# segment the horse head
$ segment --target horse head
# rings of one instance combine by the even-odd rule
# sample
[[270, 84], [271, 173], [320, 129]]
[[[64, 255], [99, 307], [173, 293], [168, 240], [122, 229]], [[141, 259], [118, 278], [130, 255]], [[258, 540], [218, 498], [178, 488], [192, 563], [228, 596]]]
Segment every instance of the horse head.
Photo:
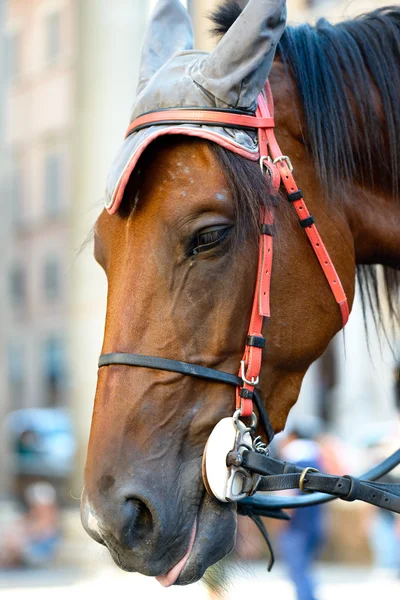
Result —
[[[160, 0], [150, 24], [142, 56], [139, 88], [131, 122], [144, 114], [158, 112], [157, 122], [130, 131], [111, 170], [106, 206], [95, 226], [95, 256], [108, 277], [108, 297], [103, 354], [118, 352], [165, 358], [237, 374], [246, 339], [257, 275], [260, 209], [274, 213], [274, 250], [271, 289], [271, 318], [264, 319], [262, 334], [266, 341], [260, 375], [260, 392], [275, 431], [281, 430], [299, 393], [304, 374], [343, 325], [340, 311], [295, 212], [282, 191], [277, 191], [260, 166], [257, 131], [216, 123], [177, 123], [159, 120], [163, 109], [209, 109], [253, 115], [268, 75], [276, 103], [276, 131], [285, 153], [291, 156], [309, 205], [349, 301], [353, 300], [356, 253], [353, 224], [344, 203], [329, 204], [304, 145], [300, 101], [280, 59], [272, 60], [285, 23], [285, 1], [251, 0], [210, 55], [194, 51], [189, 16], [178, 0]], [[99, 370], [82, 501], [82, 520], [90, 536], [107, 546], [117, 564], [125, 569], [159, 577], [162, 584], [189, 583], [201, 577], [206, 568], [230, 552], [235, 542], [236, 504], [220, 502], [206, 491], [202, 475], [202, 453], [212, 430], [222, 418], [233, 415], [236, 395], [231, 385], [167, 371], [111, 363]]]

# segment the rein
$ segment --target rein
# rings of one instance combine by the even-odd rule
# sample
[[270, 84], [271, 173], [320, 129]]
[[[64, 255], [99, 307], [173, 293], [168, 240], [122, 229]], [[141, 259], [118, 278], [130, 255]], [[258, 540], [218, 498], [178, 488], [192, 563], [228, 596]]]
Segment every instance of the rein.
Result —
[[[260, 215], [259, 252], [257, 276], [251, 316], [245, 348], [238, 375], [228, 373], [200, 365], [158, 357], [116, 352], [99, 356], [99, 367], [122, 365], [169, 371], [231, 385], [236, 387], [236, 409], [234, 416], [221, 420], [211, 434], [206, 446], [203, 461], [203, 477], [207, 490], [223, 502], [238, 502], [238, 512], [251, 516], [260, 528], [268, 543], [268, 537], [259, 516], [270, 516], [282, 519], [290, 518], [281, 509], [309, 506], [340, 498], [347, 501], [359, 500], [400, 513], [400, 485], [373, 482], [400, 464], [400, 450], [359, 478], [347, 475], [339, 476], [321, 473], [311, 468], [302, 469], [293, 464], [270, 458], [267, 447], [274, 437], [274, 430], [257, 388], [262, 362], [262, 352], [266, 342], [262, 334], [263, 317], [270, 317], [270, 292], [273, 257], [274, 212], [262, 208]], [[258, 135], [261, 169], [271, 177], [273, 187], [277, 190], [283, 185], [315, 254], [340, 311], [342, 326], [346, 325], [349, 315], [349, 307], [342, 284], [316, 226], [315, 222], [293, 177], [293, 168], [289, 157], [283, 155], [275, 138], [272, 93], [268, 82], [264, 94], [259, 94], [256, 116], [234, 110], [225, 111], [209, 109], [188, 108], [166, 109], [141, 115], [131, 123], [126, 136], [151, 125], [178, 123], [204, 124], [243, 129], [257, 129]], [[308, 494], [320, 492], [311, 498], [304, 496], [286, 498], [260, 495], [254, 492], [268, 492], [287, 489], [298, 489]], [[254, 437], [257, 420], [253, 410], [253, 401], [256, 406], [260, 423], [266, 435], [267, 444]], [[213, 448], [217, 448], [221, 459], [220, 469], [214, 472], [215, 457]], [[251, 425], [247, 426], [239, 419], [251, 417]]]

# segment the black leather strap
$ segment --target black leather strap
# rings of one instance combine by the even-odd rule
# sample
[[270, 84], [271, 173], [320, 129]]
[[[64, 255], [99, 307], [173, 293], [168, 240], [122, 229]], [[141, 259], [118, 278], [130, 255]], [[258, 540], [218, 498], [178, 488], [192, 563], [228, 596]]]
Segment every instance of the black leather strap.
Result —
[[[99, 368], [112, 365], [124, 365], [134, 367], [143, 367], [168, 371], [228, 384], [236, 387], [243, 385], [243, 380], [238, 376], [225, 372], [191, 363], [158, 357], [126, 353], [108, 353], [100, 356], [98, 364]], [[255, 388], [253, 397], [258, 411], [258, 417], [260, 425], [265, 431], [269, 444], [274, 436], [274, 431], [267, 412], [258, 392]]]
[[[307, 472], [302, 484], [305, 491], [312, 492], [319, 492], [312, 497], [300, 496], [289, 498], [257, 495], [240, 501], [241, 509], [260, 515], [268, 513], [282, 517], [282, 509], [309, 506], [326, 502], [338, 497], [348, 501], [359, 500], [400, 513], [400, 484], [376, 483], [372, 481], [381, 477], [400, 464], [400, 449], [372, 470], [358, 478], [350, 476], [337, 476], [320, 473]], [[214, 369], [190, 363], [157, 357], [126, 353], [112, 353], [99, 356], [99, 367], [114, 365], [121, 365], [166, 370], [240, 387], [243, 383], [241, 378], [235, 375]], [[286, 463], [257, 452], [243, 451], [243, 466], [250, 471], [262, 475], [258, 491], [269, 491], [299, 488], [302, 469], [291, 463]], [[273, 439], [274, 432], [266, 410], [256, 388], [253, 396], [258, 412], [260, 424], [264, 427], [269, 442]]]
[[270, 421], [268, 413], [261, 398], [258, 390], [254, 389], [253, 397], [254, 403], [257, 408], [259, 423], [263, 428], [267, 437], [268, 443], [269, 444], [271, 443], [275, 435], [273, 427]]
[[[242, 386], [243, 382], [242, 378], [235, 375], [207, 367], [168, 358], [161, 358], [158, 356], [145, 356], [141, 354], [130, 354], [127, 352], [112, 352], [109, 354], [102, 354], [99, 359], [99, 367], [107, 367], [111, 365], [125, 365], [129, 367], [144, 367], [148, 369], [159, 369], [162, 371], [170, 371], [184, 375], [191, 375], [191, 376], [236, 386]], [[258, 418], [260, 425], [264, 428], [269, 444], [274, 436], [274, 430], [258, 391], [254, 390], [253, 398], [258, 411]]]
[[[376, 506], [400, 513], [400, 484], [380, 483], [368, 480], [371, 473], [374, 478], [380, 477], [400, 463], [400, 449], [371, 472], [365, 474], [359, 478], [347, 475], [343, 476], [331, 475], [318, 472], [308, 471], [303, 480], [303, 490], [309, 492], [320, 492], [324, 495], [329, 493], [328, 500], [333, 496], [348, 501], [360, 500]], [[243, 451], [243, 467], [262, 476], [257, 491], [273, 491], [291, 489], [299, 489], [303, 469], [292, 464], [280, 461], [256, 452]], [[293, 500], [301, 500], [301, 497], [291, 500], [290, 507], [284, 498], [280, 504], [275, 502], [270, 503], [268, 496], [259, 507], [272, 509], [293, 508]], [[298, 504], [302, 506], [320, 503], [321, 498], [316, 502], [309, 502]], [[251, 503], [244, 501], [248, 508]]]
[[100, 367], [112, 365], [125, 365], [135, 367], [142, 367], [175, 372], [183, 374], [237, 386], [242, 386], [243, 382], [241, 378], [235, 375], [214, 369], [186, 362], [152, 356], [126, 353], [112, 353], [100, 355], [98, 366]]

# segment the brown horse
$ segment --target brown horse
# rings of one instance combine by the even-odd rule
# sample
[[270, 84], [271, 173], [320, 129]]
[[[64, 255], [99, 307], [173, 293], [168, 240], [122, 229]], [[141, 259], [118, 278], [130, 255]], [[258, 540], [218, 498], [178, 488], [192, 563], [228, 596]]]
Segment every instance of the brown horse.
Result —
[[[158, 139], [145, 151], [127, 186], [120, 207], [113, 216], [104, 209], [95, 226], [95, 256], [108, 277], [108, 300], [103, 353], [118, 351], [158, 356], [208, 366], [236, 374], [247, 334], [256, 275], [259, 206], [273, 206], [276, 230], [271, 295], [271, 318], [265, 321], [263, 333], [267, 340], [260, 380], [262, 397], [276, 431], [283, 429], [290, 409], [297, 400], [304, 375], [341, 327], [340, 312], [293, 210], [283, 192], [276, 198], [257, 164], [206, 140], [176, 135]], [[301, 188], [339, 275], [350, 304], [354, 296], [356, 267], [360, 266], [362, 292], [380, 315], [375, 265], [382, 265], [391, 315], [396, 316], [395, 294], [400, 260], [399, 146], [400, 126], [400, 9], [391, 7], [333, 27], [323, 20], [314, 28], [307, 26], [286, 29], [269, 75], [275, 103], [276, 136], [284, 153], [290, 156]], [[207, 567], [229, 553], [235, 543], [236, 505], [221, 503], [206, 493], [200, 470], [204, 446], [216, 422], [234, 412], [233, 387], [157, 370], [111, 366], [99, 370], [82, 501], [82, 520], [92, 538], [107, 546], [119, 567], [153, 576], [171, 575], [166, 583], [188, 584], [200, 578]], [[224, 34], [239, 15], [233, 1], [215, 14], [217, 29]]]

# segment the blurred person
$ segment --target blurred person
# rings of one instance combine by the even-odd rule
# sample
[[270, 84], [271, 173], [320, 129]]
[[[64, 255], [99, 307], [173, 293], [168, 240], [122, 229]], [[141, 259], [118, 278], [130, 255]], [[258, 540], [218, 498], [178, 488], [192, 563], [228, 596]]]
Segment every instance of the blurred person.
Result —
[[394, 386], [395, 398], [395, 403], [398, 414], [400, 415], [400, 363], [397, 363], [397, 364], [394, 371], [394, 378], [395, 382]]
[[334, 435], [323, 431], [316, 439], [319, 448], [322, 465], [325, 472], [336, 475], [343, 475], [351, 471], [353, 468], [354, 457], [351, 449], [344, 445], [343, 441]]
[[26, 508], [25, 491], [28, 485], [34, 483], [32, 480], [32, 471], [34, 472], [35, 466], [40, 456], [40, 439], [37, 432], [33, 429], [27, 428], [21, 431], [15, 438], [13, 443], [14, 449], [14, 466], [15, 470], [14, 485], [15, 487], [14, 492], [19, 502]]
[[[400, 363], [397, 363], [394, 374], [395, 384], [395, 400], [398, 416], [400, 416]], [[400, 515], [396, 515], [395, 518], [396, 519], [395, 524], [395, 530], [397, 537], [398, 550], [397, 555], [398, 558], [397, 569], [398, 578], [400, 579]]]
[[[311, 572], [312, 566], [324, 541], [324, 528], [323, 523], [324, 507], [320, 505], [302, 508], [291, 511], [291, 520], [286, 524], [279, 534], [278, 539], [280, 554], [289, 571], [289, 575], [295, 587], [297, 600], [316, 600], [316, 585]], [[310, 467], [322, 470], [323, 466], [322, 457], [319, 447], [315, 439], [319, 432], [319, 427], [316, 422], [309, 421], [299, 424], [291, 430], [281, 448], [281, 458], [303, 468]]]
[[20, 520], [13, 524], [9, 531], [5, 534], [3, 542], [0, 548], [0, 568], [29, 567], [39, 567], [47, 564], [54, 559], [61, 537], [59, 523], [59, 513], [56, 498], [56, 491], [51, 484], [44, 482], [39, 482], [26, 487], [25, 498], [28, 508], [26, 513]]
[[[396, 514], [389, 511], [371, 506], [366, 507], [367, 525], [367, 533], [373, 556], [374, 567], [379, 570], [397, 570], [399, 565], [399, 537], [396, 528]], [[390, 483], [398, 483], [398, 481], [390, 479]], [[389, 481], [386, 475], [385, 481]]]
[[[369, 511], [369, 517], [368, 530], [371, 548], [373, 552], [375, 566], [379, 569], [389, 569], [397, 571], [400, 576], [400, 524], [398, 515], [390, 511], [370, 506]], [[372, 465], [382, 461], [387, 456], [397, 449], [400, 430], [400, 420], [396, 419], [391, 425], [390, 430], [383, 436], [369, 444], [369, 460]], [[400, 416], [400, 362], [394, 368], [394, 397], [398, 416]], [[400, 484], [400, 467], [396, 468], [379, 480], [394, 484]]]
[[34, 456], [38, 453], [39, 443], [37, 433], [33, 430], [29, 429], [25, 429], [17, 438], [15, 444], [15, 450], [18, 457], [26, 457]]
[[397, 576], [399, 580], [400, 578], [400, 515], [397, 514], [395, 518], [395, 530], [397, 538], [398, 547], [398, 551], [397, 555], [398, 559], [397, 570]]

